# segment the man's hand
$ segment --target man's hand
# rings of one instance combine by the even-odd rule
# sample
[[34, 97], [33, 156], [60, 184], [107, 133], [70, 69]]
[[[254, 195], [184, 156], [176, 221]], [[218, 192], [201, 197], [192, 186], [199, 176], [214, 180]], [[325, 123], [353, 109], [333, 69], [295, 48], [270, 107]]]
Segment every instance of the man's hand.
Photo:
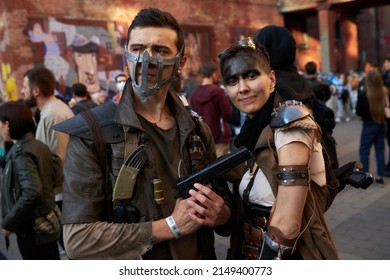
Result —
[[199, 191], [193, 190], [189, 190], [191, 197], [185, 201], [194, 211], [189, 213], [192, 220], [203, 226], [215, 227], [221, 225], [225, 224], [228, 220], [231, 214], [230, 209], [225, 203], [222, 197], [215, 193], [209, 186], [205, 186], [201, 184], [197, 183], [193, 186]]
[[185, 235], [194, 232], [200, 228], [202, 226], [197, 223], [191, 218], [192, 215], [196, 215], [196, 212], [192, 209], [186, 201], [192, 199], [190, 198], [184, 200], [179, 198], [176, 202], [175, 208], [172, 214], [172, 216], [174, 219], [182, 235]]
[[[196, 215], [197, 213], [191, 208], [187, 202], [187, 201], [193, 198], [183, 199], [180, 198], [176, 200], [175, 207], [171, 215], [179, 231], [182, 236], [190, 234], [197, 231], [202, 225], [198, 223], [191, 218], [191, 215]], [[154, 237], [154, 244], [161, 242], [171, 239], [174, 237], [165, 218], [152, 222], [152, 233]]]

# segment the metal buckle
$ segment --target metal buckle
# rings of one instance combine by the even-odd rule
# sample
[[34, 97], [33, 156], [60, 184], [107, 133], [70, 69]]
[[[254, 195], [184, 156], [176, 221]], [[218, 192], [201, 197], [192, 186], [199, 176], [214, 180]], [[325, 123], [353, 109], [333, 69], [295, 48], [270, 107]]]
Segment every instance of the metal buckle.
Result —
[[259, 257], [259, 248], [254, 246], [247, 245], [243, 245], [242, 248], [242, 252], [244, 256], [245, 259], [252, 260], [257, 260]]

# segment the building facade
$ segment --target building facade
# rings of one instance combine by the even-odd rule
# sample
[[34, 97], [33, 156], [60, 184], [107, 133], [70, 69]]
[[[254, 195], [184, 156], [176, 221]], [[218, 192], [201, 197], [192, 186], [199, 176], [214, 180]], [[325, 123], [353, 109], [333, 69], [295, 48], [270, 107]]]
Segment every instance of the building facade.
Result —
[[390, 55], [390, 22], [386, 17], [390, 12], [390, 2], [386, 0], [277, 0], [277, 9], [283, 16], [285, 25], [294, 35], [298, 44], [297, 57], [297, 66], [302, 69], [306, 62], [312, 60], [316, 61], [324, 72], [338, 72], [345, 73], [351, 70], [359, 69], [364, 70], [372, 66], [380, 66], [386, 56]]
[[[176, 17], [185, 31], [187, 63], [183, 75], [184, 80], [198, 81], [200, 64], [211, 60], [216, 62], [218, 53], [241, 38], [252, 35], [255, 30], [269, 24], [284, 25], [292, 32], [298, 44], [297, 57], [297, 65], [300, 69], [309, 60], [317, 61], [324, 71], [344, 71], [364, 67], [367, 63], [379, 64], [389, 52], [390, 38], [390, 27], [385, 17], [389, 12], [388, 0], [270, 0], [143, 0], [0, 0], [0, 62], [1, 66], [0, 89], [3, 99], [14, 100], [18, 98], [24, 72], [36, 65], [43, 65], [52, 70], [56, 78], [58, 91], [65, 99], [69, 98], [71, 85], [81, 79], [80, 69], [88, 69], [94, 83], [90, 91], [103, 90], [109, 95], [115, 92], [114, 77], [120, 72], [124, 71], [123, 49], [129, 24], [140, 9], [148, 7], [156, 7], [170, 12]], [[86, 59], [77, 59], [81, 53]]]

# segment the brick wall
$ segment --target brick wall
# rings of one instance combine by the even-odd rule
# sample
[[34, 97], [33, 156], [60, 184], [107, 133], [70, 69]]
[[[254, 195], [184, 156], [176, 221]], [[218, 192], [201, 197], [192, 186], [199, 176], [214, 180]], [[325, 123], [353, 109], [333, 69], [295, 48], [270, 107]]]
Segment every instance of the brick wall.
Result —
[[48, 18], [59, 19], [62, 23], [67, 22], [72, 25], [79, 23], [83, 25], [87, 20], [92, 26], [95, 21], [98, 26], [105, 22], [112, 23], [104, 27], [110, 29], [115, 21], [129, 24], [139, 9], [146, 7], [156, 7], [170, 12], [185, 26], [191, 31], [198, 32], [206, 32], [208, 37], [210, 50], [204, 50], [209, 52], [209, 58], [216, 61], [216, 54], [226, 47], [242, 33], [249, 33], [267, 24], [283, 24], [283, 17], [277, 12], [275, 0], [269, 0], [260, 1], [250, 0], [227, 1], [221, 0], [199, 0], [195, 1], [179, 0], [141, 0], [137, 1], [119, 0], [58, 0], [54, 1], [44, 0], [1, 0], [0, 10], [2, 11], [0, 47], [1, 56], [0, 62], [10, 69], [3, 76], [5, 86], [15, 87], [13, 83], [7, 84], [8, 78], [13, 78], [17, 89], [20, 89], [23, 73], [34, 65], [45, 50], [32, 43], [28, 32], [31, 28], [31, 22], [40, 22], [44, 31], [48, 29]]

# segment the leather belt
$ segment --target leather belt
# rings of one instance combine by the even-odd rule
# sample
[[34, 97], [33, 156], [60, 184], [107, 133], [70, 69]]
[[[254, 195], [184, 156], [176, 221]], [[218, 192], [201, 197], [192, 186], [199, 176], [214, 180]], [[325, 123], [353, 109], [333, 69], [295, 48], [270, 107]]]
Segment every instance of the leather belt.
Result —
[[244, 221], [243, 227], [243, 231], [245, 234], [245, 238], [242, 247], [242, 252], [245, 259], [253, 260], [258, 259], [260, 250], [262, 244], [264, 231], [267, 225], [267, 219], [258, 215], [250, 214], [248, 219]]
[[259, 227], [253, 225], [253, 224], [246, 222], [244, 222], [243, 226], [243, 230], [246, 234], [255, 239], [257, 239], [261, 240], [263, 236], [263, 229]]
[[265, 217], [257, 216], [259, 215], [250, 214], [249, 216], [249, 220], [254, 224], [264, 229], [268, 228], [267, 227], [267, 219]]

